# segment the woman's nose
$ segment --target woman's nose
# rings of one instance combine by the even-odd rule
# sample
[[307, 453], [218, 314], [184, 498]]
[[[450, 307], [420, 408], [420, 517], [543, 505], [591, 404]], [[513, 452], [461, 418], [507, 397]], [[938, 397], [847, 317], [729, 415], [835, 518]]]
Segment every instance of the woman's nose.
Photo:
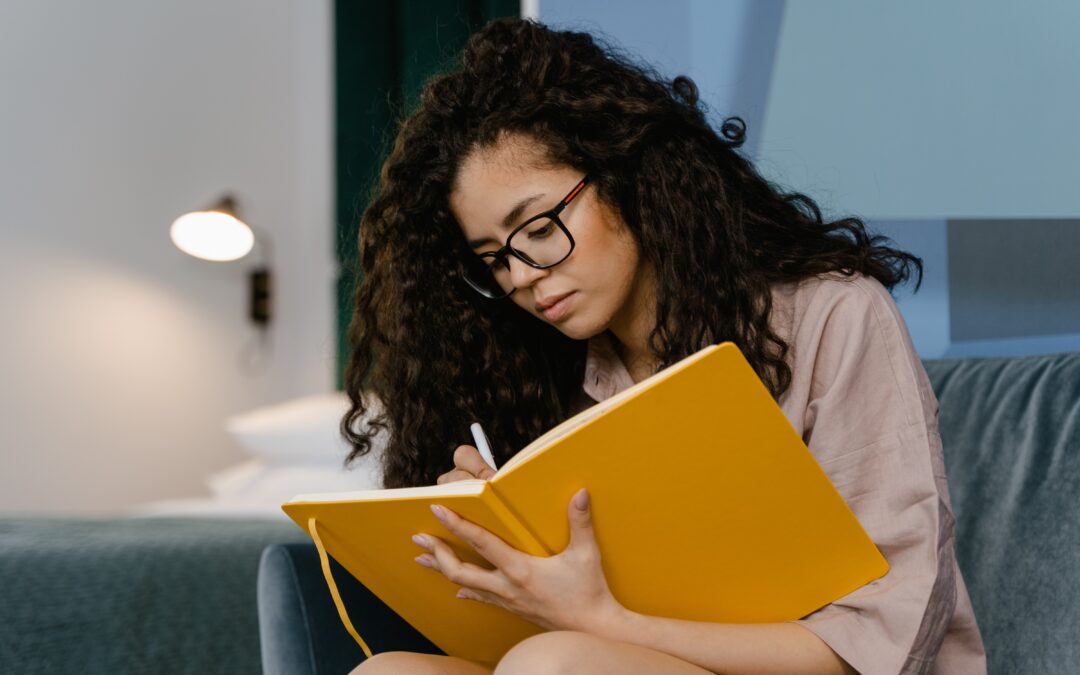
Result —
[[548, 275], [550, 270], [534, 268], [513, 256], [508, 256], [507, 262], [510, 268], [510, 277], [513, 286], [517, 288], [525, 288], [532, 284], [537, 280]]

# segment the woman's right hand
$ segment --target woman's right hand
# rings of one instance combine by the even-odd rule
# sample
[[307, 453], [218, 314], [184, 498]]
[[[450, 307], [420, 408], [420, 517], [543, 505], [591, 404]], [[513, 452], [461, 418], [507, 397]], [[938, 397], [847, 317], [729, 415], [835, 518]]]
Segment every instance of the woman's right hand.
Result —
[[437, 484], [445, 483], [468, 479], [477, 479], [488, 480], [494, 476], [495, 472], [484, 460], [477, 449], [473, 446], [467, 445], [461, 445], [456, 448], [454, 455], [454, 469], [438, 477]]

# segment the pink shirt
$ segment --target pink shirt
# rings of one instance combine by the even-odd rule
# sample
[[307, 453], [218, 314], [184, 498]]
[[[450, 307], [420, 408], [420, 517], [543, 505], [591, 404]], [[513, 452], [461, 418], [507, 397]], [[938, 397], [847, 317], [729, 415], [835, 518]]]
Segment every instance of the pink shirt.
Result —
[[[967, 591], [955, 557], [955, 522], [951, 508], [938, 429], [937, 400], [891, 295], [877, 280], [869, 277], [832, 274], [773, 287], [772, 327], [791, 346], [787, 361], [792, 371], [791, 385], [779, 399], [780, 407], [889, 563], [889, 574], [795, 622], [812, 631], [860, 673], [986, 673], [985, 652]], [[589, 340], [583, 392], [598, 402], [634, 384], [606, 334]]]

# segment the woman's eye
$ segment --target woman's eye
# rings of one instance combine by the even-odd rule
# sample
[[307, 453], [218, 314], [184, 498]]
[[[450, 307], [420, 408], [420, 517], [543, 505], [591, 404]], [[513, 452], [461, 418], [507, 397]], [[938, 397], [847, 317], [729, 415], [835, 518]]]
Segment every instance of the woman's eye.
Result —
[[528, 234], [528, 238], [532, 239], [543, 238], [547, 237], [552, 233], [554, 226], [552, 222], [549, 221], [542, 226], [530, 231]]

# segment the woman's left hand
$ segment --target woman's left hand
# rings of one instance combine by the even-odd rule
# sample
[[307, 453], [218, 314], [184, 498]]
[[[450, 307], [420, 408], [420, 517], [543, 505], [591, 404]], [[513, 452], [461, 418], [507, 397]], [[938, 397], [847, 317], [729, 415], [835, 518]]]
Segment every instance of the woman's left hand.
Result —
[[592, 526], [588, 494], [583, 488], [572, 498], [568, 507], [570, 543], [561, 553], [548, 557], [532, 556], [515, 549], [493, 533], [459, 516], [445, 507], [433, 506], [432, 510], [448, 530], [470, 545], [476, 552], [495, 566], [493, 571], [460, 560], [446, 542], [430, 534], [414, 536], [413, 541], [429, 551], [417, 557], [417, 562], [436, 570], [461, 587], [458, 597], [502, 607], [548, 630], [576, 630], [590, 632], [616, 619], [623, 610], [608, 588]]

